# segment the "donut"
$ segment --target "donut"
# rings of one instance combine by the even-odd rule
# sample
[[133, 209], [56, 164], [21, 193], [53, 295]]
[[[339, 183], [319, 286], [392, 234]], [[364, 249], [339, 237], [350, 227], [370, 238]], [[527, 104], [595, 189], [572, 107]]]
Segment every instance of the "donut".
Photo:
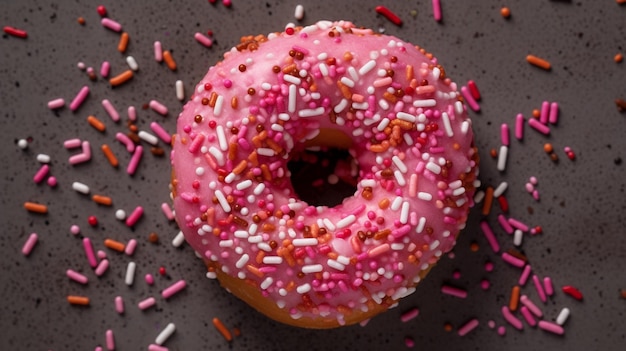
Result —
[[[223, 60], [211, 67], [179, 114], [171, 155], [172, 175], [171, 188], [176, 220], [187, 242], [208, 267], [208, 278], [217, 278], [222, 286], [260, 312], [277, 321], [305, 328], [330, 328], [358, 323], [397, 305], [400, 299], [414, 292], [417, 285], [441, 257], [453, 248], [460, 230], [464, 228], [477, 184], [478, 154], [473, 141], [472, 128], [460, 92], [431, 53], [391, 36], [379, 34], [346, 21], [322, 21], [307, 27], [287, 27], [283, 32], [241, 38], [240, 43], [224, 54]], [[346, 149], [354, 159], [357, 179], [355, 193], [336, 206], [309, 205], [296, 194], [287, 163], [305, 151], [315, 147]]]

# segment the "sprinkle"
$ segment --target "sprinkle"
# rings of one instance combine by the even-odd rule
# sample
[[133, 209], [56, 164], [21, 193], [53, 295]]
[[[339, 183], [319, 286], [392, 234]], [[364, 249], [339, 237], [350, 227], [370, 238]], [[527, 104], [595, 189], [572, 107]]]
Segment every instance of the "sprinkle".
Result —
[[503, 18], [508, 19], [510, 17], [511, 13], [509, 8], [507, 7], [502, 7], [500, 11], [500, 13]]
[[525, 261], [514, 256], [506, 252], [503, 252], [501, 256], [504, 261], [515, 267], [521, 268], [525, 266]]
[[380, 5], [375, 7], [375, 11], [379, 14], [383, 15], [386, 18], [393, 23], [398, 26], [402, 26], [402, 21], [398, 16], [385, 6]]
[[160, 62], [162, 62], [163, 58], [163, 52], [161, 43], [159, 41], [155, 41], [153, 47], [154, 45], [154, 55], [155, 61]]
[[134, 75], [132, 70], [130, 69], [129, 69], [125, 71], [116, 76], [109, 79], [109, 82], [112, 87], [115, 87], [120, 85], [130, 80]]
[[138, 136], [140, 139], [154, 146], [156, 146], [158, 143], [158, 138], [155, 136], [147, 132], [142, 130], [143, 131], [139, 131]]
[[82, 148], [82, 152], [78, 154], [74, 155], [69, 158], [69, 163], [73, 165], [74, 165], [86, 162], [90, 160], [91, 158], [91, 150], [90, 145], [88, 141], [83, 141], [81, 144]]
[[125, 284], [129, 286], [132, 286], [134, 281], [136, 267], [136, 263], [132, 261], [128, 263], [125, 276]]
[[204, 46], [208, 48], [210, 48], [211, 47], [213, 43], [212, 39], [199, 32], [196, 32], [194, 35], [195, 40]]
[[44, 214], [48, 212], [48, 208], [46, 205], [32, 202], [25, 202], [24, 204], [24, 208], [28, 211], [30, 212]]
[[86, 284], [88, 283], [88, 279], [86, 276], [71, 269], [68, 269], [66, 272], [67, 277], [81, 284]]
[[130, 175], [134, 175], [135, 172], [142, 157], [143, 153], [143, 147], [138, 145], [135, 149], [130, 161], [127, 167], [127, 173]]
[[116, 296], [114, 301], [115, 305], [115, 309], [118, 314], [123, 314], [125, 310], [124, 306], [124, 302], [122, 297], [120, 296]]
[[545, 292], [541, 283], [537, 275], [533, 275], [533, 282], [538, 295], [541, 301], [545, 303], [547, 300], [547, 298]]
[[63, 107], [65, 104], [65, 100], [62, 98], [59, 98], [49, 101], [47, 105], [49, 109], [57, 109]]
[[162, 291], [162, 297], [166, 299], [167, 299], [171, 297], [182, 290], [186, 287], [186, 283], [185, 280], [179, 280], [171, 285], [167, 288]]
[[161, 345], [166, 342], [169, 337], [175, 332], [176, 328], [174, 323], [169, 323], [158, 335], [155, 340], [155, 344], [160, 345]]
[[524, 124], [525, 120], [522, 114], [520, 113], [516, 115], [515, 130], [515, 136], [520, 142], [523, 138], [524, 132]]
[[501, 310], [502, 314], [506, 321], [514, 327], [519, 330], [523, 330], [523, 326], [522, 321], [513, 315], [507, 306], [502, 306]]
[[148, 351], [169, 351], [169, 349], [165, 347], [163, 347], [159, 345], [154, 344], [150, 344], [148, 347]]
[[464, 97], [465, 101], [470, 107], [473, 111], [478, 112], [480, 111], [480, 107], [476, 100], [473, 97], [469, 91], [468, 87], [463, 86], [462, 88], [461, 86], [461, 93]]
[[47, 175], [48, 175], [50, 167], [46, 164], [43, 164], [33, 177], [33, 181], [36, 183], [39, 183], [44, 180]]
[[122, 242], [116, 241], [112, 239], [105, 239], [104, 242], [105, 247], [106, 247], [119, 252], [124, 252], [125, 248], [125, 246]]
[[120, 32], [122, 29], [122, 25], [117, 22], [107, 17], [101, 19], [101, 24], [106, 28], [111, 30], [115, 32]]
[[[551, 296], [554, 294], [554, 290], [551, 278], [549, 277], [544, 277], [543, 281], [544, 289], [545, 289], [546, 295]], [[582, 300], [582, 295], [581, 298]]]
[[82, 183], [78, 182], [73, 182], [72, 185], [73, 190], [77, 191], [77, 192], [85, 194], [89, 194], [90, 190], [90, 188], [86, 185]]
[[127, 56], [126, 59], [127, 64], [132, 71], [138, 71], [139, 67], [137, 62], [133, 56]]
[[72, 295], [68, 295], [70, 296], [67, 296], [67, 300], [70, 304], [75, 305], [89, 306], [90, 301], [88, 297]]
[[118, 167], [119, 163], [116, 157], [113, 153], [110, 148], [107, 144], [102, 144], [101, 149], [111, 166], [116, 167]]
[[26, 31], [9, 26], [5, 26], [4, 25], [3, 30], [5, 33], [15, 37], [22, 38], [27, 38], [27, 36], [28, 36]]
[[551, 65], [548, 61], [533, 55], [527, 55], [526, 60], [530, 64], [548, 71], [551, 69]]
[[441, 7], [440, 0], [432, 0], [433, 15], [433, 19], [434, 17], [435, 21], [440, 22], [442, 19], [442, 12]]
[[143, 207], [141, 206], [137, 206], [126, 220], [125, 224], [129, 227], [131, 227], [135, 225], [137, 221], [141, 218], [144, 212]]
[[520, 309], [521, 314], [529, 325], [529, 326], [533, 327], [538, 324], [532, 314], [526, 306], [522, 306]]
[[457, 332], [459, 336], [464, 336], [477, 327], [478, 327], [479, 323], [478, 319], [474, 318], [469, 321], [465, 324], [459, 328]]
[[165, 62], [167, 66], [171, 71], [175, 71], [177, 69], [177, 65], [171, 54], [172, 53], [168, 50], [164, 50], [162, 54], [163, 61]]
[[85, 237], [84, 239], [83, 237], [83, 248], [88, 261], [89, 265], [93, 268], [97, 267], [97, 261], [91, 240], [89, 238]]
[[509, 129], [508, 124], [504, 123], [501, 126], [501, 140], [502, 144], [508, 147], [509, 145]]
[[137, 246], [137, 241], [134, 239], [130, 239], [126, 246], [124, 250], [124, 253], [129, 256], [132, 256]]
[[175, 83], [175, 90], [177, 99], [181, 101], [185, 100], [185, 98], [184, 85], [182, 80], [177, 80]]
[[38, 235], [35, 233], [31, 233], [22, 248], [22, 254], [25, 256], [29, 256], [37, 242], [38, 242]]
[[138, 308], [141, 310], [145, 310], [155, 305], [156, 303], [156, 299], [153, 297], [149, 297], [143, 300], [138, 303]]
[[502, 172], [506, 169], [506, 165], [508, 156], [508, 147], [504, 145], [503, 144], [500, 148], [498, 155], [497, 165], [497, 169]]
[[115, 350], [115, 341], [113, 331], [109, 329], [109, 330], [106, 331], [105, 336], [106, 342], [106, 346], [108, 350]]
[[71, 111], [75, 111], [80, 107], [87, 97], [90, 91], [89, 87], [87, 86], [83, 86], [75, 97], [71, 102], [69, 106], [69, 107]]
[[493, 200], [493, 195], [494, 191], [493, 187], [489, 186], [486, 190], [485, 192], [482, 213], [484, 216], [488, 216], [491, 211], [492, 204]]
[[151, 122], [150, 127], [155, 134], [164, 142], [167, 144], [171, 144], [171, 136], [159, 123], [155, 122]]
[[569, 318], [570, 312], [569, 308], [565, 307], [560, 311], [556, 319], [556, 324], [560, 325], [560, 326], [564, 325], [568, 318]]
[[523, 231], [519, 230], [521, 229], [516, 229], [514, 232], [514, 238], [513, 242], [515, 246], [521, 246], [523, 238]]
[[542, 311], [525, 295], [520, 296], [520, 300], [524, 306], [526, 306], [536, 317], [540, 318], [544, 317]]
[[168, 220], [170, 220], [170, 221], [174, 219], [174, 214], [169, 204], [164, 202], [164, 203], [161, 204], [161, 207], [162, 211]]
[[405, 323], [417, 317], [419, 313], [419, 311], [417, 308], [413, 308], [409, 310], [401, 315], [401, 321]]
[[519, 303], [520, 293], [520, 286], [515, 285], [512, 289], [508, 308], [512, 311], [516, 311], [518, 307]]
[[479, 100], [481, 99], [481, 95], [476, 84], [473, 80], [469, 80], [467, 84], [467, 86], [471, 95], [475, 100]]
[[123, 32], [120, 37], [120, 38], [117, 49], [119, 52], [124, 53], [126, 52], [129, 42], [129, 35], [127, 32]]
[[493, 196], [497, 198], [498, 197], [502, 196], [502, 194], [506, 191], [508, 187], [508, 183], [503, 181], [498, 185], [494, 191]]
[[460, 298], [466, 298], [468, 294], [466, 290], [465, 290], [447, 285], [443, 285], [441, 289], [441, 292], [445, 294]]
[[107, 270], [109, 266], [109, 261], [106, 259], [102, 259], [97, 266], [94, 271], [97, 277], [98, 276], [102, 276]]
[[232, 339], [232, 335], [219, 318], [215, 317], [212, 321], [214, 326], [227, 341], [231, 341]]
[[559, 112], [559, 107], [558, 103], [554, 102], [553, 101], [550, 105], [548, 120], [550, 124], [557, 124], [558, 120]]
[[179, 231], [172, 241], [172, 245], [175, 247], [179, 247], [185, 242], [185, 238], [183, 233], [181, 232], [183, 231]]
[[168, 108], [157, 100], [151, 100], [149, 103], [149, 107], [156, 112], [164, 116], [166, 116], [168, 113]]
[[488, 222], [483, 220], [480, 224], [482, 230], [485, 236], [493, 251], [497, 253], [500, 249], [500, 247], [496, 237], [491, 228]]
[[303, 19], [304, 17], [304, 9], [303, 5], [299, 4], [295, 7], [294, 15], [295, 19], [299, 21]]
[[579, 301], [581, 301], [583, 300], [583, 296], [581, 292], [576, 288], [572, 286], [567, 285], [562, 287], [562, 291], [566, 294], [574, 298]]
[[559, 335], [563, 335], [564, 333], [564, 329], [560, 326], [557, 324], [543, 320], [542, 320], [538, 322], [538, 327], [546, 331]]

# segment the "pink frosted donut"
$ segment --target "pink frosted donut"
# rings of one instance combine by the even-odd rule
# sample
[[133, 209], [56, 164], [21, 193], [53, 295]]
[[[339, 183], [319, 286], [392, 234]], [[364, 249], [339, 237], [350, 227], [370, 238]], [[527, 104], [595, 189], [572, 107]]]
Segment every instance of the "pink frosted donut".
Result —
[[[189, 244], [207, 264], [210, 277], [217, 277], [225, 288], [261, 312], [282, 323], [311, 328], [328, 328], [356, 323], [393, 307], [399, 299], [409, 294], [443, 254], [453, 249], [458, 232], [464, 227], [476, 185], [478, 156], [473, 143], [473, 134], [460, 93], [433, 56], [397, 38], [354, 27], [353, 23], [321, 21], [305, 28], [289, 28], [282, 33], [242, 38], [241, 43], [224, 55], [224, 60], [210, 68], [179, 116], [171, 157], [173, 169], [171, 187], [177, 221]], [[286, 163], [309, 146], [330, 146], [348, 149], [358, 165], [358, 181], [355, 194], [334, 207], [309, 205], [297, 197]]]

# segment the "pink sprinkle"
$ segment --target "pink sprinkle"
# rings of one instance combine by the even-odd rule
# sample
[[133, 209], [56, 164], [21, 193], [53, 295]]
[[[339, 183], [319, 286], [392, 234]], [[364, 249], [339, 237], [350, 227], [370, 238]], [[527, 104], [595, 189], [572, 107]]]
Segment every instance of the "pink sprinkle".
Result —
[[467, 84], [467, 86], [472, 96], [475, 100], [479, 100], [481, 99], [481, 95], [478, 89], [478, 88], [473, 80], [469, 80]]
[[153, 276], [149, 273], [145, 275], [145, 280], [148, 285], [152, 285], [154, 284], [154, 280]]
[[524, 232], [528, 232], [529, 228], [527, 225], [522, 222], [518, 220], [513, 218], [509, 218], [508, 221], [514, 228], [522, 230]]
[[168, 110], [166, 106], [159, 102], [155, 100], [151, 100], [149, 103], [149, 107], [156, 112], [164, 116], [168, 114]]
[[494, 329], [496, 326], [496, 322], [492, 320], [489, 320], [487, 324], [489, 325], [487, 326], [491, 329]]
[[89, 264], [94, 269], [97, 265], [97, 261], [93, 248], [91, 241], [89, 238], [85, 237], [84, 239], [83, 237], [83, 247], [88, 260]]
[[548, 118], [550, 124], [557, 124], [559, 115], [559, 107], [558, 103], [554, 102], [552, 102], [550, 106], [549, 116], [549, 120]]
[[162, 294], [163, 298], [167, 299], [171, 297], [182, 290], [186, 287], [186, 283], [185, 280], [180, 280], [175, 283], [171, 285], [167, 288], [162, 291]]
[[506, 252], [503, 252], [501, 256], [504, 261], [515, 267], [521, 268], [525, 266], [525, 261], [514, 256]]
[[133, 106], [129, 106], [127, 110], [129, 120], [132, 121], [136, 121], [137, 118], [136, 113], [136, 108]]
[[530, 311], [526, 306], [522, 306], [520, 309], [521, 314], [529, 325], [529, 326], [534, 327], [537, 323], [535, 319]]
[[483, 290], [488, 290], [490, 287], [490, 281], [486, 279], [482, 279], [480, 285]]
[[127, 168], [127, 173], [132, 176], [135, 172], [137, 168], [142, 157], [143, 151], [143, 147], [139, 145], [139, 146], [136, 147], [132, 157]]
[[440, 0], [432, 0], [433, 14], [435, 21], [440, 22], [442, 19], [442, 13], [441, 9]]
[[35, 183], [39, 183], [43, 181], [49, 172], [49, 168], [51, 168], [46, 164], [45, 164], [40, 167], [40, 168], [36, 173], [33, 178], [33, 180]]
[[157, 62], [162, 62], [163, 58], [163, 52], [161, 43], [159, 41], [155, 41], [154, 44], [154, 57]]
[[171, 136], [161, 125], [156, 122], [152, 122], [150, 125], [151, 128], [160, 139], [167, 144], [171, 144]]
[[515, 128], [515, 136], [518, 140], [522, 140], [523, 139], [524, 131], [524, 124], [525, 120], [522, 114], [520, 113], [516, 115]]
[[110, 70], [110, 64], [108, 61], [104, 61], [101, 65], [100, 71], [100, 75], [104, 78], [106, 78], [109, 76]]
[[172, 220], [174, 219], [174, 215], [171, 208], [168, 203], [162, 203], [161, 208], [166, 218], [171, 221]]
[[541, 301], [545, 303], [547, 300], [547, 298], [545, 292], [541, 283], [538, 276], [537, 275], [533, 275], [533, 282], [539, 297]]
[[[463, 86], [462, 88], [461, 86], [461, 92], [466, 102], [470, 107], [470, 108], [476, 112], [480, 111], [480, 107], [476, 100], [473, 98], [467, 87]], [[433, 2], [435, 1], [437, 0], [433, 0]]]
[[106, 331], [106, 346], [108, 350], [115, 350], [115, 343], [113, 331], [109, 329], [109, 330]]
[[115, 32], [120, 32], [122, 29], [122, 25], [117, 22], [107, 17], [101, 19], [101, 24], [106, 28], [111, 30]]
[[150, 344], [148, 347], [148, 351], [169, 351], [169, 349], [165, 347], [158, 345], [154, 344]]
[[534, 118], [530, 118], [527, 123], [533, 128], [539, 132], [545, 135], [549, 135], [550, 133], [550, 128], [547, 126], [538, 121]]
[[499, 335], [504, 336], [506, 333], [506, 327], [504, 326], [500, 326], [499, 328], [498, 326], [497, 332]]
[[517, 329], [519, 330], [523, 330], [523, 325], [521, 320], [514, 316], [509, 309], [508, 306], [503, 306], [501, 309], [503, 316], [507, 322]]
[[210, 48], [212, 45], [212, 40], [208, 37], [202, 34], [203, 33], [196, 32], [194, 35], [194, 37], [198, 42], [206, 47]]
[[407, 348], [411, 348], [415, 346], [415, 344], [414, 340], [410, 337], [406, 336], [408, 337], [405, 337], [405, 344]]
[[549, 115], [550, 105], [548, 101], [545, 101], [542, 103], [539, 121], [544, 125], [548, 123], [549, 119]]
[[120, 296], [116, 296], [114, 302], [115, 300], [115, 309], [118, 314], [123, 314], [125, 310], [123, 298]]
[[538, 190], [534, 190], [532, 193], [532, 196], [534, 200], [538, 201], [540, 200], [540, 196]]
[[133, 153], [135, 149], [135, 145], [133, 141], [126, 135], [120, 132], [119, 132], [117, 133], [116, 134], [116, 140], [120, 141], [121, 143], [125, 145], [128, 152]]
[[137, 240], [135, 239], [130, 239], [125, 248], [125, 254], [128, 256], [132, 256], [137, 246]]
[[137, 206], [133, 211], [127, 218], [125, 224], [129, 227], [133, 227], [142, 216], [144, 212], [143, 207], [141, 206]]
[[544, 317], [542, 312], [526, 295], [522, 295], [520, 298], [520, 302], [525, 306], [529, 309], [528, 310], [532, 312], [536, 317], [540, 318]]
[[190, 153], [194, 153], [198, 151], [200, 148], [205, 139], [205, 135], [203, 134], [198, 134], [192, 141], [188, 149], [188, 150]]
[[459, 336], [464, 336], [477, 327], [478, 327], [479, 323], [478, 319], [474, 318], [468, 322], [458, 329], [458, 332], [457, 332]]
[[103, 250], [98, 250], [96, 254], [97, 258], [101, 259], [105, 259], [107, 256], [106, 252]]
[[497, 253], [500, 249], [500, 247], [496, 237], [495, 236], [490, 226], [487, 221], [482, 221], [480, 225], [483, 232], [493, 251]]
[[530, 275], [531, 271], [531, 267], [528, 263], [524, 268], [524, 269], [519, 279], [518, 283], [520, 286], [524, 286], [526, 283]]
[[57, 109], [62, 107], [65, 105], [65, 101], [63, 98], [60, 98], [56, 99], [49, 101], [47, 105], [49, 109]]
[[63, 144], [66, 149], [70, 149], [79, 147], [80, 146], [81, 146], [82, 141], [79, 139], [77, 138], [73, 138], [75, 139], [71, 139], [65, 140]]
[[110, 101], [108, 99], [104, 99], [103, 101], [102, 99], [102, 105], [107, 113], [108, 113], [110, 117], [114, 122], [118, 122], [120, 119], [119, 113], [117, 111]]
[[138, 308], [142, 310], [146, 310], [146, 309], [151, 307], [155, 305], [156, 304], [156, 300], [154, 297], [150, 297], [143, 300], [138, 303]]
[[87, 141], [83, 141], [82, 144], [82, 153], [74, 155], [69, 158], [69, 163], [73, 165], [74, 165], [86, 162], [90, 160], [91, 158], [91, 152], [90, 143]]
[[71, 102], [69, 106], [71, 111], [75, 111], [80, 107], [87, 97], [90, 91], [88, 86], [83, 86], [76, 96], [75, 97]]
[[494, 268], [494, 266], [493, 262], [487, 261], [489, 262], [486, 262], [484, 267], [485, 271], [490, 272], [492, 272]]
[[50, 176], [47, 181], [47, 184], [52, 187], [55, 187], [57, 185], [57, 181], [56, 177], [52, 176]]
[[70, 233], [73, 233], [71, 234], [76, 235], [80, 233], [80, 227], [77, 225], [72, 225], [70, 228]]
[[511, 234], [515, 231], [514, 230], [506, 218], [503, 214], [499, 214], [498, 217], [498, 219], [499, 223], [506, 233]]
[[543, 320], [542, 320], [538, 322], [538, 327], [546, 331], [559, 335], [563, 335], [564, 331], [563, 327], [562, 327], [557, 324]]
[[400, 320], [405, 323], [417, 317], [419, 313], [419, 310], [416, 308], [414, 308], [402, 314]]
[[509, 129], [508, 124], [504, 123], [501, 126], [501, 141], [503, 145], [508, 146], [509, 146], [510, 137], [509, 136]]
[[104, 259], [100, 261], [95, 270], [95, 274], [98, 276], [102, 276], [107, 270], [109, 266], [109, 261], [106, 259]]
[[551, 296], [554, 294], [554, 290], [552, 282], [550, 277], [544, 277], [543, 281], [543, 285], [545, 290], [546, 295]]
[[71, 269], [69, 269], [66, 271], [66, 275], [71, 279], [79, 283], [83, 284], [87, 284], [88, 282], [88, 278], [84, 275]]
[[443, 285], [441, 289], [441, 292], [445, 294], [460, 298], [466, 298], [468, 294], [465, 290], [447, 285]]
[[22, 254], [25, 256], [29, 256], [32, 251], [38, 240], [38, 235], [35, 233], [31, 233], [29, 237], [25, 243], [22, 249]]

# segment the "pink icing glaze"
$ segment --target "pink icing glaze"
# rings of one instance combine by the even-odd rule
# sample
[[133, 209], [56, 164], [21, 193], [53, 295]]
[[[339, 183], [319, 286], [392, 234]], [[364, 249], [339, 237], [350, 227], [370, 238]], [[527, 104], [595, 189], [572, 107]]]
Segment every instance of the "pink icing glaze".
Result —
[[[224, 273], [250, 281], [266, 296], [296, 319], [302, 317], [333, 317], [343, 325], [345, 308], [366, 311], [369, 303], [393, 305], [396, 300], [413, 292], [421, 271], [426, 270], [454, 246], [458, 232], [464, 227], [474, 191], [474, 182], [478, 171], [471, 124], [455, 84], [448, 79], [434, 58], [430, 59], [412, 45], [393, 37], [375, 34], [369, 29], [357, 29], [351, 22], [323, 22], [288, 33], [271, 33], [264, 42], [251, 42], [239, 52], [236, 47], [224, 55], [224, 60], [209, 70], [180, 114], [171, 159], [175, 175], [173, 187], [176, 218], [187, 240], [201, 257], [210, 262], [217, 262]], [[290, 156], [305, 149], [304, 142], [316, 136], [322, 128], [338, 129], [354, 141], [349, 150], [359, 165], [359, 180], [355, 194], [336, 207], [313, 207], [298, 198], [293, 189], [287, 164]]]

